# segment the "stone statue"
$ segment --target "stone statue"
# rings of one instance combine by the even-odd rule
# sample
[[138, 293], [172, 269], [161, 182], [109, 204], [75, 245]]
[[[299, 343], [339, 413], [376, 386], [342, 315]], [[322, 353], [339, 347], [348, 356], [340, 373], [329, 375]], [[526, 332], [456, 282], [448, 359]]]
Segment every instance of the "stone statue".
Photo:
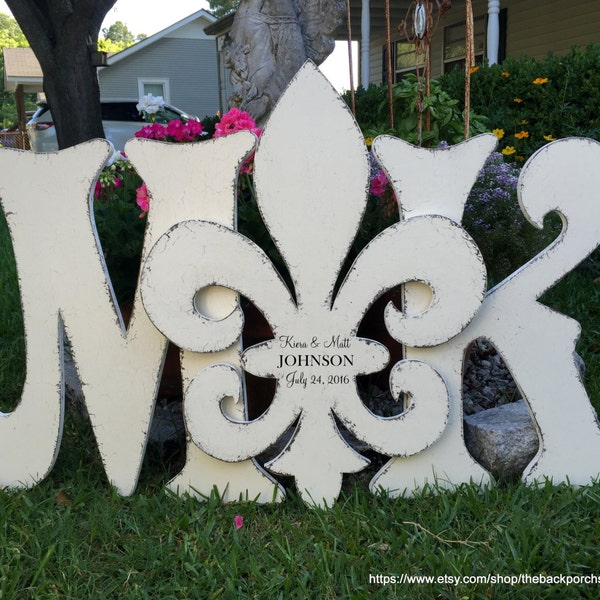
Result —
[[230, 68], [233, 91], [228, 104], [249, 112], [257, 122], [263, 120], [273, 107], [292, 78], [306, 60], [310, 59], [318, 65], [333, 51], [335, 43], [335, 32], [343, 22], [346, 12], [344, 0], [242, 0], [236, 13], [231, 30], [226, 39], [224, 53], [226, 64]]

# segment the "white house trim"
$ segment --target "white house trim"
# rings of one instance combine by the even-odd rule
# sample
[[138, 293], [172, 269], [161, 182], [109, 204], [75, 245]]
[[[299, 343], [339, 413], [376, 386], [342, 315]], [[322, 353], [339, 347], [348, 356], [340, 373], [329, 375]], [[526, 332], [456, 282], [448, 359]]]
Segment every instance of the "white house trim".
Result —
[[160, 31], [129, 47], [124, 50], [109, 57], [108, 62], [109, 66], [154, 43], [160, 39], [168, 36], [175, 31], [202, 17], [207, 21], [207, 25], [214, 23], [217, 19], [210, 13], [202, 9], [175, 23], [165, 29]]
[[141, 98], [146, 95], [145, 84], [151, 85], [153, 84], [162, 86], [163, 91], [162, 95], [165, 102], [169, 103], [171, 102], [170, 93], [169, 78], [138, 77], [138, 97]]
[[360, 76], [361, 84], [365, 89], [369, 86], [370, 78], [370, 0], [362, 0], [361, 17], [361, 53]]
[[499, 42], [500, 36], [499, 14], [500, 10], [500, 0], [488, 0], [488, 15], [487, 38], [487, 59], [490, 66], [498, 63]]

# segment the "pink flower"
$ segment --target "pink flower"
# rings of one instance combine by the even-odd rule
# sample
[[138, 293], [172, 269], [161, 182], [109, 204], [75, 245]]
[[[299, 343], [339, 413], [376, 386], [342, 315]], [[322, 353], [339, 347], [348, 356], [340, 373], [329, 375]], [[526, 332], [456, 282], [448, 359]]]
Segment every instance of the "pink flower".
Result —
[[235, 528], [238, 529], [240, 529], [243, 525], [243, 517], [239, 515], [236, 515], [234, 519]]
[[191, 120], [186, 123], [186, 127], [188, 139], [192, 140], [196, 137], [202, 135], [203, 131], [203, 126], [201, 122], [193, 120]]
[[168, 136], [173, 137], [175, 141], [180, 142], [184, 139], [185, 135], [184, 127], [183, 123], [179, 120], [170, 120], [166, 127], [166, 132]]
[[141, 210], [140, 218], [143, 218], [149, 210], [149, 199], [146, 185], [144, 182], [140, 187], [136, 189], [136, 203]]
[[380, 170], [371, 181], [370, 189], [370, 193], [376, 196], [382, 196], [385, 194], [388, 183], [387, 177], [384, 171]]
[[167, 134], [166, 127], [158, 123], [153, 123], [143, 127], [135, 134], [136, 137], [150, 139], [163, 139]]
[[117, 188], [124, 184], [120, 178], [115, 176], [113, 183], [114, 187]]
[[240, 173], [245, 174], [249, 174], [249, 175], [253, 173], [254, 161], [254, 153], [252, 153], [250, 157], [243, 163], [240, 169]]
[[145, 126], [136, 133], [136, 137], [150, 139], [162, 140], [166, 138], [171, 138], [166, 141], [184, 142], [185, 141], [193, 141], [203, 133], [203, 127], [201, 122], [191, 120], [184, 124], [180, 119], [170, 120], [166, 126], [158, 123], [153, 123]]
[[103, 186], [100, 180], [97, 180], [95, 184], [94, 193], [94, 198], [97, 199], [99, 198], [103, 191]]
[[216, 138], [232, 133], [243, 130], [249, 130], [259, 137], [262, 132], [262, 129], [257, 127], [255, 122], [249, 113], [242, 111], [236, 107], [234, 107], [223, 115], [220, 120], [215, 126], [215, 132], [213, 137]]

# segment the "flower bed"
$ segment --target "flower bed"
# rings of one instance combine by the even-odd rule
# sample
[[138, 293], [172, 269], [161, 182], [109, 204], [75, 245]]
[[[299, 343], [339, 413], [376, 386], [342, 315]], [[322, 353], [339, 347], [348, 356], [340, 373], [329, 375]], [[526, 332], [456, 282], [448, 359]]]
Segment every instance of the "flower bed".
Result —
[[[150, 196], [146, 186], [124, 153], [118, 152], [102, 172], [96, 184], [94, 194], [94, 211], [96, 224], [110, 276], [119, 302], [125, 305], [132, 302], [137, 282], [145, 225], [145, 218], [150, 206]], [[175, 143], [190, 143], [223, 136], [237, 131], [248, 130], [260, 137], [261, 132], [249, 114], [236, 108], [230, 110], [214, 123], [209, 119], [206, 128], [204, 122], [173, 120], [166, 124], [152, 122], [153, 101], [138, 104], [139, 109], [149, 116], [151, 122], [136, 133], [136, 137]], [[258, 242], [263, 241], [267, 231], [260, 228], [259, 218], [254, 214], [252, 181], [251, 176], [253, 163], [250, 158], [242, 169], [238, 188], [239, 220], [244, 233]], [[213, 130], [212, 137], [207, 129]]]

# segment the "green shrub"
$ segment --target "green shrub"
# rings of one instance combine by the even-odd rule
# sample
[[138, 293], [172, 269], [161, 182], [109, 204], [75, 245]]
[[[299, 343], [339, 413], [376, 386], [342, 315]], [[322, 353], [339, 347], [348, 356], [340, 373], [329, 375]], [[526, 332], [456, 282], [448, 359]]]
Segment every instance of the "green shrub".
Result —
[[104, 169], [95, 188], [94, 209], [95, 222], [113, 288], [119, 302], [124, 305], [132, 305], [138, 276], [146, 220], [140, 218], [140, 210], [136, 203], [136, 190], [142, 185], [142, 181], [130, 162], [123, 158], [115, 161]]
[[[383, 84], [378, 85], [374, 84], [370, 84], [367, 89], [361, 86], [356, 89], [354, 94], [355, 106], [355, 117], [362, 131], [376, 127], [379, 123], [379, 115], [381, 103], [387, 101], [387, 86]], [[351, 96], [349, 91], [344, 91], [342, 97], [349, 107], [351, 107]]]
[[[452, 97], [442, 89], [438, 81], [434, 78], [430, 82], [430, 93], [426, 96], [421, 88], [425, 83], [419, 81], [415, 75], [409, 73], [400, 82], [393, 85], [394, 127], [392, 133], [398, 137], [416, 145], [435, 147], [444, 142], [455, 144], [464, 140], [464, 115], [458, 100]], [[470, 123], [470, 136], [487, 131], [483, 119], [477, 115], [471, 114]], [[382, 122], [387, 110], [387, 99], [380, 107], [380, 122]], [[419, 128], [419, 108], [421, 108], [422, 116], [421, 128]], [[429, 128], [426, 124], [427, 112], [429, 112]]]
[[[471, 77], [471, 109], [487, 117], [489, 127], [498, 135], [502, 153], [514, 160], [522, 162], [538, 149], [551, 140], [571, 136], [583, 136], [600, 140], [600, 45], [591, 45], [584, 49], [574, 49], [566, 55], [561, 57], [550, 54], [542, 61], [527, 57], [506, 59], [502, 65], [482, 66]], [[456, 70], [440, 78], [441, 88], [464, 103], [464, 72]]]
[[[464, 139], [464, 116], [458, 100], [443, 90], [437, 80], [432, 79], [430, 83], [430, 95], [424, 98], [420, 93], [420, 87], [424, 84], [413, 74], [408, 74], [398, 83], [392, 85], [392, 95], [394, 119], [394, 128], [389, 127], [388, 89], [386, 85], [370, 85], [368, 89], [360, 88], [356, 91], [355, 98], [357, 122], [366, 137], [373, 137], [383, 134], [390, 134], [416, 145], [435, 147], [441, 142], [458, 143]], [[470, 119], [470, 135], [475, 135], [488, 130], [483, 117], [472, 113]], [[422, 124], [419, 128], [419, 115], [418, 106], [422, 106]], [[347, 91], [343, 97], [350, 106], [350, 97]], [[430, 126], [426, 126], [426, 116], [428, 110]]]
[[22, 315], [17, 272], [8, 226], [3, 211], [0, 210], [0, 357], [0, 388], [2, 392], [0, 403], [0, 411], [10, 411], [14, 409], [20, 396], [25, 377], [25, 349], [23, 319]]

